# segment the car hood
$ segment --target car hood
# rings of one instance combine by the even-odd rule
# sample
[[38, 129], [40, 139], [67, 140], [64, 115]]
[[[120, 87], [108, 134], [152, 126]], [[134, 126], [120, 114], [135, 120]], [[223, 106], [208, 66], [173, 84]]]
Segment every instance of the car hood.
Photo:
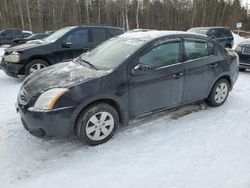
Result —
[[110, 70], [98, 70], [89, 68], [84, 66], [79, 63], [75, 62], [67, 62], [65, 63], [61, 63], [57, 64], [36, 72], [29, 76], [25, 79], [22, 86], [26, 91], [29, 95], [34, 96], [42, 92], [51, 88], [56, 88], [60, 87], [68, 88], [75, 85], [76, 84], [85, 82], [105, 75], [110, 73], [112, 71]]
[[244, 46], [250, 46], [250, 40], [245, 40], [241, 42], [240, 41], [239, 45]]
[[11, 47], [5, 49], [5, 51], [9, 53], [15, 51], [19, 52], [20, 50], [21, 52], [25, 50], [29, 50], [29, 49], [43, 46], [47, 45], [50, 43], [43, 42], [41, 43], [27, 43]]

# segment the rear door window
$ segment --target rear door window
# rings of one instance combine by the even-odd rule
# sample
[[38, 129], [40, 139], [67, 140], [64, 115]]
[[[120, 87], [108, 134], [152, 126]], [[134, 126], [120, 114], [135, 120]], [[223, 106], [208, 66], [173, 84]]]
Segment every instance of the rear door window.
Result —
[[107, 34], [105, 29], [100, 29], [96, 28], [98, 29], [91, 29], [92, 33], [92, 38], [93, 42], [102, 42], [106, 40], [107, 38]]
[[213, 44], [207, 41], [184, 41], [184, 45], [185, 49], [186, 60], [192, 60], [209, 56], [214, 54], [213, 51]]

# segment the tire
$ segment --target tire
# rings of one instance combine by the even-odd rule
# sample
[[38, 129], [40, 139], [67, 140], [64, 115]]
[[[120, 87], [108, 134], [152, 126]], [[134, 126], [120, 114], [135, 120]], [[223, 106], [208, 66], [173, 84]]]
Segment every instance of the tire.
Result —
[[246, 69], [244, 68], [239, 68], [239, 71], [242, 72], [246, 71]]
[[87, 144], [92, 146], [102, 144], [106, 142], [112, 137], [119, 125], [119, 117], [117, 111], [111, 106], [105, 103], [98, 103], [100, 104], [96, 104], [89, 107], [85, 110], [81, 112], [77, 120], [75, 128], [76, 128], [76, 133], [78, 137], [81, 141], [86, 142]]
[[38, 70], [48, 67], [49, 65], [46, 61], [39, 59], [35, 59], [33, 60], [28, 63], [29, 64], [25, 66], [25, 75], [27, 76], [31, 74], [32, 73], [33, 73]]
[[230, 88], [229, 82], [225, 79], [219, 79], [214, 85], [206, 101], [209, 106], [216, 107], [220, 106], [224, 104], [229, 94]]

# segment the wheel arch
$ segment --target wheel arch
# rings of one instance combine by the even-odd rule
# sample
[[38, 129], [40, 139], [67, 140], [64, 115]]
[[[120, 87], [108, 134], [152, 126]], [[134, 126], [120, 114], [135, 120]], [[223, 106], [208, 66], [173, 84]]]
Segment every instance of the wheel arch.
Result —
[[121, 107], [119, 103], [113, 99], [107, 98], [103, 98], [101, 99], [97, 99], [86, 104], [80, 107], [80, 109], [78, 109], [75, 115], [74, 121], [73, 124], [74, 131], [76, 127], [76, 122], [77, 122], [79, 117], [82, 112], [91, 106], [96, 104], [103, 103], [107, 104], [113, 107], [114, 107], [117, 112], [119, 117], [119, 121], [122, 126], [126, 121], [126, 119], [124, 113], [122, 111]]
[[42, 60], [46, 62], [50, 65], [52, 65], [53, 64], [51, 60], [50, 59], [45, 57], [46, 56], [40, 55], [33, 55], [35, 56], [31, 56], [27, 61], [27, 65], [32, 61], [37, 59]]
[[209, 90], [207, 97], [208, 97], [212, 90], [212, 89], [216, 83], [217, 82], [221, 79], [225, 79], [228, 81], [230, 88], [231, 91], [232, 87], [232, 81], [230, 76], [228, 75], [221, 75], [219, 78], [214, 81]]

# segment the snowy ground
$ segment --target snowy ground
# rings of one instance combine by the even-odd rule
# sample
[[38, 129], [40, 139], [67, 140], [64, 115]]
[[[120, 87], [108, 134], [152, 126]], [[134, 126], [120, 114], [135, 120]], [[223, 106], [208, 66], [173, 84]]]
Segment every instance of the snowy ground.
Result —
[[33, 137], [23, 128], [18, 115], [15, 111], [14, 103], [22, 80], [8, 77], [0, 70], [0, 175], [0, 187], [6, 188], [13, 187], [29, 188], [38, 187], [82, 187], [86, 188], [93, 187], [132, 187], [150, 188], [154, 187], [189, 188], [250, 188], [250, 119], [250, 102], [249, 98], [250, 92], [250, 72], [241, 73], [235, 87], [224, 106], [217, 108], [208, 108], [203, 104], [188, 106], [172, 112], [166, 112], [156, 115], [150, 119], [144, 119], [120, 131], [106, 144], [95, 147], [89, 147], [81, 143], [75, 138], [63, 140], [44, 140]]
[[89, 147], [81, 143], [75, 138], [63, 140], [44, 140], [33, 137], [22, 127], [19, 116], [15, 111], [14, 105], [19, 87], [22, 80], [17, 80], [7, 77], [0, 69], [0, 115], [1, 119], [0, 130], [0, 187], [6, 188], [11, 187], [54, 187], [86, 187], [137, 187], [150, 188], [154, 187], [197, 188], [211, 187], [216, 188], [250, 188], [250, 119], [250, 102], [249, 98], [250, 92], [250, 72], [241, 73], [234, 89], [224, 106], [217, 108], [204, 108], [204, 104], [200, 105], [192, 105], [170, 113], [166, 112], [150, 120], [146, 119], [130, 126], [116, 134], [114, 138], [104, 145], [93, 147]]

